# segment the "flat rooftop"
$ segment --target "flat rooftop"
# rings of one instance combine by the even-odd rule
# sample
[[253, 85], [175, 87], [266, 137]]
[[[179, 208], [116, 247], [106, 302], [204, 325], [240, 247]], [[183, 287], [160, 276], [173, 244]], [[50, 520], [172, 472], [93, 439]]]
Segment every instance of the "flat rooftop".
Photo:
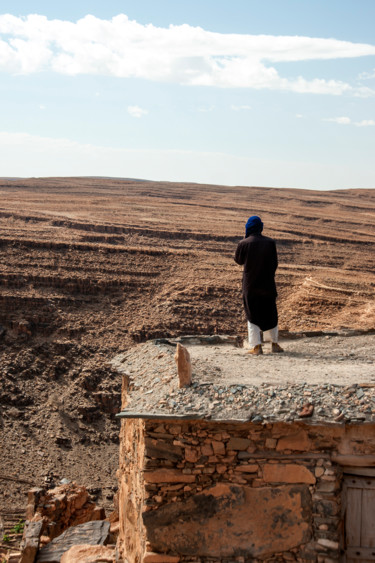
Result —
[[[223, 336], [189, 336], [172, 339], [158, 339], [141, 344], [114, 358], [111, 365], [129, 380], [128, 403], [119, 416], [131, 418], [172, 418], [265, 422], [302, 420], [302, 408], [307, 403], [313, 404], [313, 414], [303, 420], [316, 424], [329, 422], [335, 424], [366, 422], [375, 422], [375, 335], [335, 333], [299, 338], [285, 338], [279, 342], [285, 350], [283, 354], [272, 354], [270, 343], [264, 343], [262, 356], [251, 356], [247, 349], [239, 346], [238, 338]], [[174, 356], [177, 342], [183, 344], [190, 353], [193, 374], [191, 386], [180, 389]]]

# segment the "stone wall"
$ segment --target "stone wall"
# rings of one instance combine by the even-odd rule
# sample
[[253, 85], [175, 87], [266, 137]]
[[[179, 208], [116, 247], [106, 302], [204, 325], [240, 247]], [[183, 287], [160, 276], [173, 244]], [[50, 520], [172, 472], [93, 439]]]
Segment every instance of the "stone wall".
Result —
[[145, 538], [142, 514], [144, 507], [144, 483], [143, 478], [144, 456], [144, 423], [140, 420], [129, 420], [122, 424], [120, 439], [119, 497], [119, 517], [120, 525], [118, 547], [120, 560], [136, 563], [140, 563], [145, 549]]
[[[123, 488], [120, 494], [120, 504], [128, 503], [124, 495], [135, 495], [130, 480], [137, 479], [138, 494], [144, 480], [145, 497], [137, 504], [138, 516], [143, 513], [142, 542], [138, 542], [138, 547], [146, 546], [147, 552], [143, 559], [129, 557], [129, 561], [167, 561], [166, 554], [172, 556], [171, 561], [211, 562], [290, 561], [329, 563], [339, 560], [341, 525], [341, 495], [342, 467], [336, 462], [340, 457], [372, 455], [375, 451], [375, 425], [349, 426], [310, 426], [304, 423], [236, 424], [203, 421], [173, 422], [126, 420], [123, 428], [143, 427], [145, 450], [144, 462], [138, 458], [137, 477], [131, 477], [132, 466], [126, 463], [122, 455], [122, 477], [129, 480], [128, 489]], [[140, 432], [137, 438], [142, 441]]]

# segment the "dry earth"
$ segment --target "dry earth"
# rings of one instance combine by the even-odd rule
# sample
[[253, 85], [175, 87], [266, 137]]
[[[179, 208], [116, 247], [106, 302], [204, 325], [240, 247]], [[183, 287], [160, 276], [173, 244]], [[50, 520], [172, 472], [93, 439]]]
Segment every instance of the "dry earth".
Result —
[[349, 329], [370, 330], [375, 327], [374, 275], [375, 209], [375, 190], [339, 190], [328, 192], [246, 187], [230, 187], [81, 178], [0, 180], [0, 257], [0, 429], [1, 433], [0, 512], [8, 526], [25, 511], [24, 493], [32, 485], [41, 485], [67, 478], [88, 486], [101, 503], [110, 507], [115, 489], [118, 458], [118, 421], [113, 415], [119, 405], [120, 382], [108, 362], [115, 355], [146, 339], [185, 334], [245, 334], [245, 321], [241, 303], [241, 269], [232, 261], [236, 244], [243, 235], [245, 221], [250, 214], [260, 214], [265, 224], [265, 234], [276, 238], [280, 262], [278, 273], [280, 327], [284, 333]]

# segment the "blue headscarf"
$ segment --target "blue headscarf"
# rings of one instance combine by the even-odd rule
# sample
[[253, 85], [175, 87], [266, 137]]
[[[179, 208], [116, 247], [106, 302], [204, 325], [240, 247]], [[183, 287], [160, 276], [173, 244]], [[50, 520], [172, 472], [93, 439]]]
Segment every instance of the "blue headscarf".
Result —
[[246, 224], [246, 233], [245, 237], [247, 238], [249, 236], [253, 234], [259, 234], [262, 232], [263, 228], [263, 224], [259, 216], [251, 216], [248, 220]]

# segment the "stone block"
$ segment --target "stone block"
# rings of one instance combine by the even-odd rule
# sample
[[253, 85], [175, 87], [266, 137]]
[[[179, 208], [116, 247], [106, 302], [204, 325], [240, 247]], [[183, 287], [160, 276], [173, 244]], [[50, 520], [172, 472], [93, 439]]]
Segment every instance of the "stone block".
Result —
[[21, 552], [17, 551], [12, 551], [14, 552], [9, 552], [9, 553], [4, 561], [7, 563], [20, 563], [21, 557]]
[[338, 514], [339, 510], [338, 504], [334, 501], [330, 500], [318, 500], [314, 505], [314, 506], [316, 513], [322, 516], [326, 517], [335, 516]]
[[185, 458], [187, 462], [194, 463], [198, 460], [199, 456], [198, 452], [196, 448], [188, 447], [186, 447], [185, 450]]
[[162, 553], [148, 552], [144, 555], [143, 559], [143, 563], [179, 563], [181, 557], [168, 555]]
[[319, 539], [318, 539], [317, 543], [322, 546], [332, 550], [338, 550], [339, 548], [339, 544], [338, 542], [323, 538]]
[[85, 544], [94, 545], [103, 545], [108, 541], [110, 526], [109, 521], [92, 521], [69, 528], [59, 536], [57, 537], [48, 544], [39, 550], [37, 558], [37, 563], [59, 563], [63, 554], [67, 551], [74, 545], [81, 545]]
[[239, 451], [238, 455], [238, 459], [241, 460], [247, 460], [252, 458], [251, 454], [246, 451]]
[[192, 368], [191, 364], [190, 355], [188, 351], [184, 346], [177, 342], [177, 347], [175, 357], [177, 368], [179, 380], [179, 387], [181, 388], [186, 387], [191, 385], [192, 379]]
[[212, 443], [211, 442], [214, 453], [217, 455], [225, 455], [225, 445], [223, 442], [214, 440]]
[[297, 432], [289, 435], [284, 436], [279, 439], [277, 443], [276, 450], [279, 451], [289, 450], [294, 451], [309, 451], [311, 448], [311, 442], [306, 431], [302, 429]]
[[275, 449], [277, 444], [277, 439], [273, 438], [267, 438], [265, 441], [265, 447], [268, 449]]
[[308, 542], [311, 536], [311, 496], [307, 485], [289, 485], [282, 487], [270, 487], [254, 488], [244, 485], [219, 483], [178, 503], [171, 503], [161, 506], [158, 510], [145, 512], [143, 518], [147, 538], [153, 551], [157, 553], [177, 553], [182, 557], [191, 557], [227, 559], [235, 559], [239, 552], [246, 559], [265, 559], [269, 556], [290, 550]]
[[173, 469], [160, 468], [153, 471], [144, 471], [144, 476], [145, 482], [150, 483], [191, 483], [195, 481], [195, 476], [183, 473], [177, 470]]
[[61, 563], [114, 563], [116, 559], [115, 554], [115, 546], [102, 546], [104, 545], [95, 546], [87, 544], [83, 545], [76, 545], [72, 547], [62, 555], [60, 562]]
[[158, 459], [164, 459], [177, 462], [181, 460], [183, 456], [183, 449], [179, 446], [173, 445], [165, 441], [153, 439], [147, 437], [145, 440], [145, 456]]
[[203, 444], [201, 448], [201, 451], [202, 455], [206, 456], [210, 456], [213, 455], [213, 450], [211, 445], [209, 444]]
[[318, 484], [316, 489], [318, 493], [332, 493], [336, 491], [339, 487], [339, 483], [336, 481], [320, 481]]
[[258, 465], [256, 464], [248, 464], [244, 465], [238, 465], [235, 469], [235, 471], [239, 472], [248, 473], [257, 473], [258, 471]]
[[263, 481], [270, 483], [296, 483], [315, 484], [316, 479], [312, 472], [302, 465], [292, 464], [283, 464], [266, 464], [263, 469]]
[[233, 450], [234, 451], [246, 451], [247, 449], [251, 444], [251, 440], [245, 438], [235, 437], [231, 437], [227, 444], [227, 450], [229, 451]]
[[40, 538], [41, 534], [42, 536], [43, 520], [37, 521], [26, 521], [24, 529], [23, 536], [20, 547], [21, 551], [21, 556], [20, 563], [33, 563], [36, 557], [39, 548]]

